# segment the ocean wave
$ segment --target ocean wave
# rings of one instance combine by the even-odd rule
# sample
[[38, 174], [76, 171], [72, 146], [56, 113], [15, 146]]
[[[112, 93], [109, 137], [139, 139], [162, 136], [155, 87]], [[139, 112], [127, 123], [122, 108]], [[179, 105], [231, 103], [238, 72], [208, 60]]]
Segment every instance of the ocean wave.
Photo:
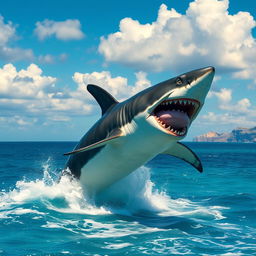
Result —
[[[51, 167], [49, 159], [43, 166], [43, 178], [32, 181], [21, 180], [17, 182], [13, 190], [1, 192], [0, 197], [0, 206], [2, 210], [1, 215], [7, 217], [11, 208], [18, 208], [20, 212], [29, 213], [29, 209], [20, 208], [27, 203], [39, 202], [44, 205], [47, 209], [64, 213], [71, 213], [92, 215], [117, 214], [129, 216], [151, 215], [164, 216], [174, 216], [204, 219], [220, 219], [224, 218], [221, 211], [224, 208], [215, 206], [204, 206], [200, 204], [184, 198], [173, 199], [163, 191], [155, 188], [155, 185], [150, 176], [150, 169], [143, 166], [123, 179], [117, 182], [103, 192], [92, 198], [88, 197], [78, 181], [66, 175], [59, 178]], [[5, 213], [2, 209], [6, 209]]]
[[[211, 200], [202, 200], [197, 202], [184, 198], [173, 199], [165, 191], [158, 188], [151, 178], [150, 174], [152, 170], [143, 166], [102, 193], [93, 198], [88, 198], [79, 182], [67, 176], [58, 177], [49, 160], [42, 167], [42, 178], [30, 181], [24, 179], [17, 182], [14, 189], [7, 191], [2, 191], [0, 195], [0, 218], [6, 227], [13, 225], [21, 231], [20, 241], [27, 242], [23, 234], [36, 234], [39, 230], [42, 235], [54, 241], [58, 240], [60, 235], [61, 242], [74, 237], [86, 246], [90, 245], [94, 248], [96, 240], [100, 249], [109, 252], [115, 252], [121, 255], [127, 250], [131, 252], [139, 251], [144, 254], [164, 255], [177, 254], [193, 254], [192, 251], [212, 250], [208, 255], [232, 255], [234, 250], [238, 256], [240, 251], [249, 251], [253, 250], [253, 244], [246, 241], [255, 241], [255, 230], [250, 230], [250, 238], [244, 231], [242, 225], [231, 223], [225, 215], [229, 208], [218, 205], [217, 199], [213, 204]], [[71, 251], [71, 247], [66, 246], [65, 252]], [[32, 223], [31, 230], [27, 228], [28, 223]], [[76, 247], [75, 241], [72, 246]], [[80, 247], [76, 250], [80, 251]]]

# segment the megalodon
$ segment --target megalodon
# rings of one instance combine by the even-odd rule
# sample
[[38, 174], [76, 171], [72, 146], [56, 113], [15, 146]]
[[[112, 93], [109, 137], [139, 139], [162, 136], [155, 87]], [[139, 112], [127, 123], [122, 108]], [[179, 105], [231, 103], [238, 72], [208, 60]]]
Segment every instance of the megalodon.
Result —
[[113, 184], [125, 177], [156, 156], [160, 154], [164, 154], [180, 158], [195, 167], [200, 172], [204, 171], [199, 157], [192, 150], [185, 145], [179, 142], [185, 137], [191, 124], [196, 118], [204, 103], [207, 94], [212, 83], [215, 71], [213, 67], [207, 67], [188, 72], [150, 87], [122, 102], [118, 102], [113, 96], [99, 86], [90, 84], [87, 87], [88, 91], [92, 94], [100, 106], [102, 112], [102, 116], [89, 130], [75, 147], [74, 150], [65, 154], [70, 156], [65, 166], [71, 173], [75, 177], [79, 180], [83, 188], [90, 193], [95, 194], [102, 192]]

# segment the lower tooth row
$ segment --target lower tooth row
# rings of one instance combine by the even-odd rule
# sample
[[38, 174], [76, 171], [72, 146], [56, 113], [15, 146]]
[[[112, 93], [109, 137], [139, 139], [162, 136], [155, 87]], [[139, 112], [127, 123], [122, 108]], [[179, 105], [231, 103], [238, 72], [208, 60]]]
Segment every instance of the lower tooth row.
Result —
[[185, 130], [180, 131], [180, 132], [176, 130], [175, 130], [169, 126], [169, 127], [166, 128], [168, 129], [172, 132], [177, 133], [175, 134], [181, 135], [185, 134]]
[[163, 122], [161, 122], [158, 118], [159, 123], [165, 128], [171, 131], [172, 132], [177, 133], [175, 134], [181, 135], [185, 134], [185, 128], [184, 130], [180, 132], [176, 130], [175, 130]]
[[184, 135], [185, 134], [185, 130], [181, 131], [178, 131], [173, 129], [169, 127], [168, 129], [172, 132], [173, 132], [179, 135]]

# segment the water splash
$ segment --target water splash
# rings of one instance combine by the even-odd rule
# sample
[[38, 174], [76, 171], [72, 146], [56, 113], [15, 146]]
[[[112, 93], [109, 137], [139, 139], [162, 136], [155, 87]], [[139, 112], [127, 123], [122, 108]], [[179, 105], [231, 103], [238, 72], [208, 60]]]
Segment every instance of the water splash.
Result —
[[221, 210], [213, 207], [205, 207], [195, 203], [187, 199], [172, 199], [163, 191], [155, 190], [155, 184], [151, 181], [150, 174], [150, 169], [145, 167], [140, 168], [123, 179], [117, 182], [100, 194], [93, 198], [88, 198], [78, 181], [70, 178], [68, 175], [63, 175], [60, 179], [51, 166], [51, 159], [48, 159], [43, 165], [43, 178], [32, 181], [21, 180], [16, 183], [15, 189], [8, 192], [2, 192], [0, 195], [0, 207], [3, 209], [9, 209], [20, 206], [27, 203], [41, 203], [50, 210], [65, 213], [71, 213], [95, 215], [104, 214], [112, 214], [110, 213], [125, 215], [156, 214], [159, 216], [174, 216], [209, 219], [220, 219], [224, 218], [222, 215]]
[[14, 189], [8, 192], [1, 192], [0, 197], [0, 207], [3, 209], [11, 209], [11, 208], [30, 203], [35, 204], [39, 202], [47, 207], [48, 209], [53, 210], [60, 212], [70, 213], [89, 214], [108, 214], [109, 212], [102, 207], [97, 207], [90, 203], [86, 198], [80, 185], [77, 180], [72, 180], [67, 176], [58, 177], [53, 169], [52, 171], [49, 162], [50, 162], [49, 158], [43, 166], [43, 179], [37, 179], [34, 181], [28, 181], [22, 180], [17, 182]]

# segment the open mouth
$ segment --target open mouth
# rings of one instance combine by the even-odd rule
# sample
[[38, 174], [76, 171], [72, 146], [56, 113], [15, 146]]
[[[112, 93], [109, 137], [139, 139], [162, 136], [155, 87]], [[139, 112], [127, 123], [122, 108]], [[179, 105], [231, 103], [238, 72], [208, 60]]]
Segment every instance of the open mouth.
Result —
[[200, 104], [197, 100], [184, 98], [185, 99], [178, 99], [166, 100], [162, 102], [154, 109], [153, 114], [159, 125], [164, 128], [166, 132], [172, 135], [181, 137], [186, 135], [189, 126], [191, 121], [198, 110], [200, 106]]

